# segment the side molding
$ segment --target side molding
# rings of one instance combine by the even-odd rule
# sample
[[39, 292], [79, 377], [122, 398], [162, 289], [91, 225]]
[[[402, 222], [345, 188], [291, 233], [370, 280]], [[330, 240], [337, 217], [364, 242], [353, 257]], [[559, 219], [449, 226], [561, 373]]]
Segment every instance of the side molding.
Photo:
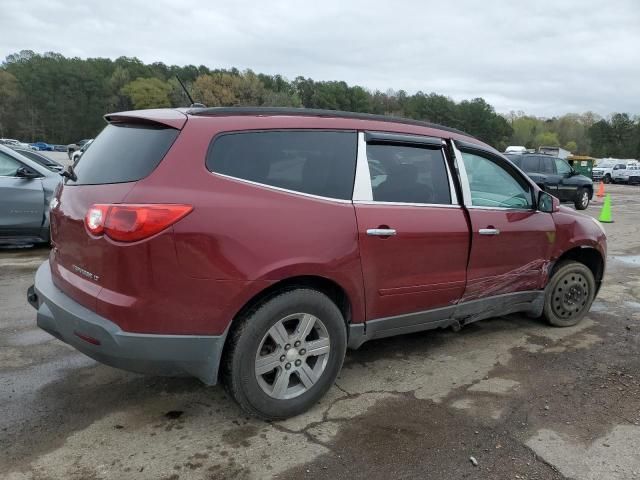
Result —
[[537, 290], [504, 294], [426, 311], [371, 320], [361, 324], [354, 324], [349, 326], [349, 333], [348, 347], [352, 349], [358, 348], [364, 343], [369, 340], [439, 328], [451, 327], [458, 329], [463, 326], [483, 319], [502, 316], [518, 312], [524, 312], [537, 316], [542, 314], [544, 303], [545, 290]]

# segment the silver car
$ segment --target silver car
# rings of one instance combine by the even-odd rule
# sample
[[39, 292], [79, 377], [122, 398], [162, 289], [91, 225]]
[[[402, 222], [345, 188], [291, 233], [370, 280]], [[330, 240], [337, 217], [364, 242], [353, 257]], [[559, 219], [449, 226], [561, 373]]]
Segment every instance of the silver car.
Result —
[[33, 243], [44, 243], [49, 242], [49, 205], [55, 190], [62, 178], [59, 174], [44, 167], [7, 147], [0, 145], [0, 244]]

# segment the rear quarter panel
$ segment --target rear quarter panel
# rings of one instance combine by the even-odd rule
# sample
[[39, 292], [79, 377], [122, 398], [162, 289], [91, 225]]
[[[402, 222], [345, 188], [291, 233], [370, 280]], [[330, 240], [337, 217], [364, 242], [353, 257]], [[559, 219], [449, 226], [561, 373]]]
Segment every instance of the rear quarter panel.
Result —
[[[219, 333], [250, 298], [275, 282], [292, 277], [311, 275], [324, 277], [339, 284], [346, 292], [351, 304], [353, 322], [364, 321], [364, 303], [355, 214], [351, 201], [333, 201], [280, 191], [211, 173], [205, 168], [205, 158], [212, 138], [222, 131], [246, 130], [249, 119], [191, 117], [165, 159], [150, 177], [138, 183], [127, 196], [126, 202], [135, 203], [155, 202], [191, 204], [194, 208], [193, 212], [173, 226], [178, 270], [175, 274], [183, 279], [179, 290], [196, 288], [201, 294], [199, 299], [188, 296], [193, 305], [211, 306], [211, 321], [215, 326], [215, 333]], [[187, 294], [177, 291], [174, 296], [187, 298]], [[300, 128], [299, 118], [290, 128]]]

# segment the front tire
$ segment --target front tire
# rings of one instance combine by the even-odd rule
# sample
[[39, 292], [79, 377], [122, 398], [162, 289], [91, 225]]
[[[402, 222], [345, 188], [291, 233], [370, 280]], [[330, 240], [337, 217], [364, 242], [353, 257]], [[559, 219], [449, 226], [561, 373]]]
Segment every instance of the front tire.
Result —
[[586, 188], [579, 188], [576, 193], [576, 197], [574, 203], [576, 210], [584, 210], [588, 207], [590, 202], [589, 193], [591, 192]]
[[341, 368], [345, 356], [347, 339], [345, 321], [339, 309], [327, 296], [317, 291], [308, 289], [296, 289], [277, 295], [246, 315], [231, 337], [223, 367], [223, 381], [228, 391], [243, 409], [253, 415], [269, 420], [283, 419], [300, 414], [312, 407], [331, 387]]
[[610, 174], [606, 174], [603, 179], [603, 182], [606, 184], [610, 184], [612, 180], [612, 178]]
[[543, 316], [551, 325], [559, 327], [566, 327], [578, 324], [588, 312], [595, 297], [596, 283], [592, 272], [588, 267], [581, 263], [573, 261], [564, 261], [557, 266], [545, 291], [545, 300], [543, 312]]

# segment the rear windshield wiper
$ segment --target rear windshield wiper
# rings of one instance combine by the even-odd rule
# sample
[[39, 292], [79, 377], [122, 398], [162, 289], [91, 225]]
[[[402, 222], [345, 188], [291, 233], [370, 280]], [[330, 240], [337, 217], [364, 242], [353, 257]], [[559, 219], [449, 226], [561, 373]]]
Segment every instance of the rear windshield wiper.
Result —
[[75, 173], [72, 165], [69, 165], [65, 171], [60, 172], [60, 175], [67, 178], [72, 181], [77, 181], [77, 177]]

